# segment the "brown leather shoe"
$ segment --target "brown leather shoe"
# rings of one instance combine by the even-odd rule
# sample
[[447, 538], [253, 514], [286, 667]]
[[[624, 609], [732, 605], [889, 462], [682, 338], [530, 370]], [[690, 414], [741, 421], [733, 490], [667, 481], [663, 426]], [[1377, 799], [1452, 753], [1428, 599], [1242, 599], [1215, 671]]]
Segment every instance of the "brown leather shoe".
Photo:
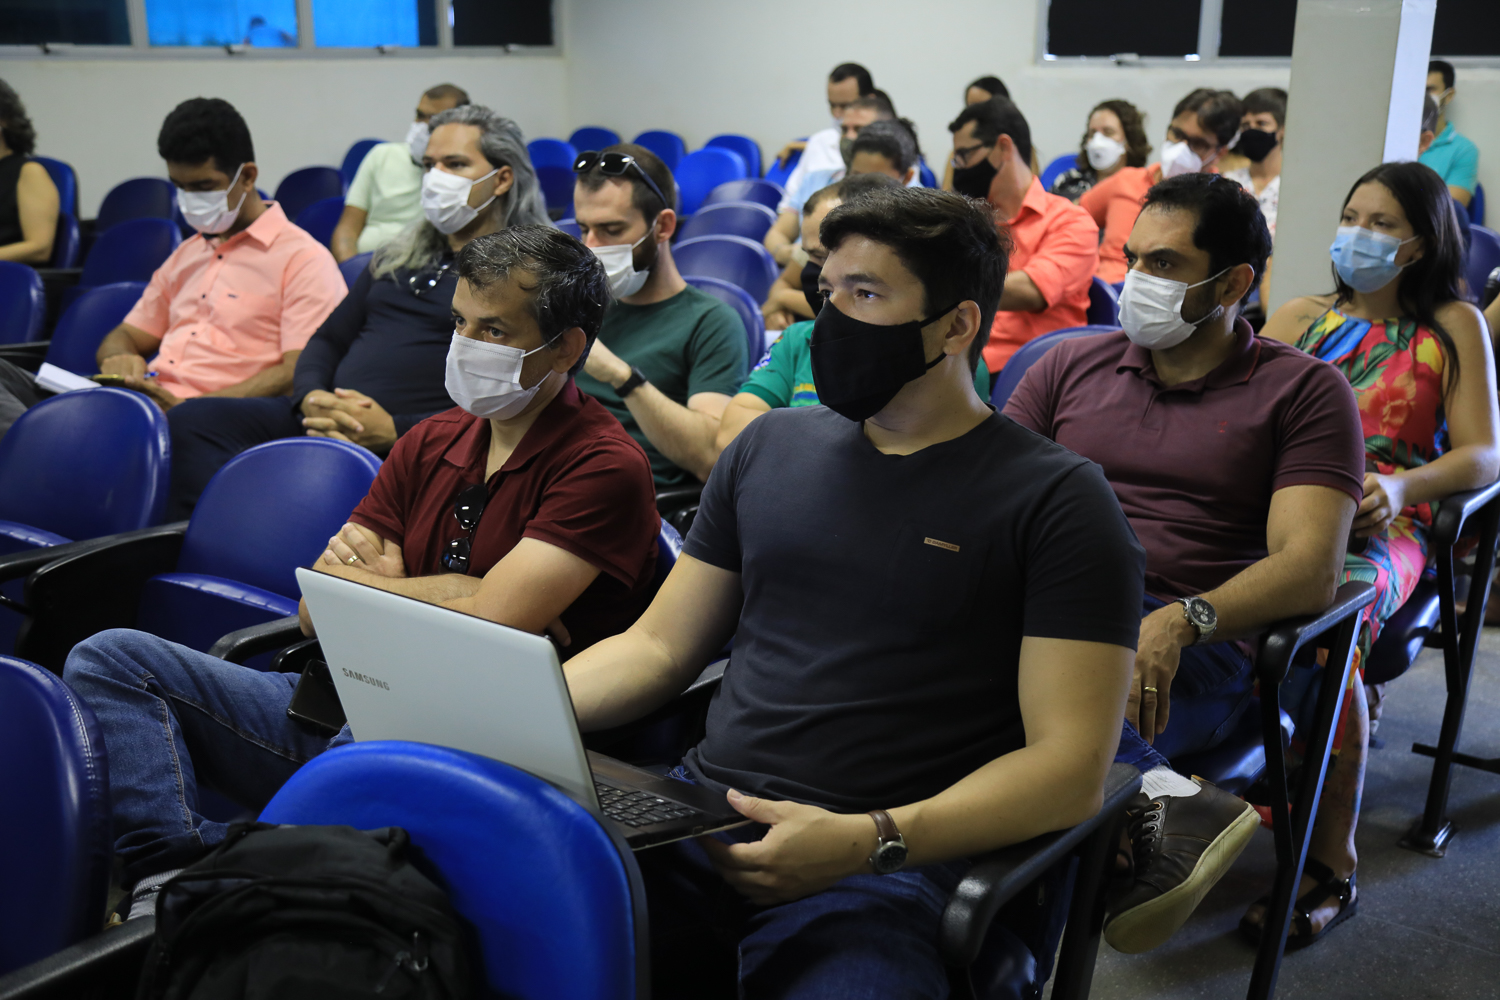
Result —
[[1251, 805], [1199, 778], [1193, 779], [1202, 789], [1196, 796], [1148, 798], [1140, 792], [1127, 808], [1135, 860], [1135, 880], [1111, 901], [1103, 935], [1108, 943], [1119, 952], [1136, 953], [1152, 950], [1168, 940], [1185, 922], [1208, 891], [1232, 865], [1248, 843], [1260, 821]]

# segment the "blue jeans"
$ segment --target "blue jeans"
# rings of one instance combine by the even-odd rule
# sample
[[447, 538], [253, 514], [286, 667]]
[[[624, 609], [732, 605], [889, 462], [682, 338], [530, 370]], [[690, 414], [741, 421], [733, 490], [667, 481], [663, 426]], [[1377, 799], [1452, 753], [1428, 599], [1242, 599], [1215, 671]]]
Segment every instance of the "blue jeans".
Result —
[[350, 741], [348, 727], [334, 738], [286, 715], [298, 674], [263, 672], [231, 663], [145, 633], [111, 629], [75, 645], [65, 665], [64, 680], [83, 698], [98, 718], [108, 760], [116, 849], [124, 865], [124, 884], [195, 862], [224, 839], [227, 824], [207, 819], [199, 813], [199, 785], [211, 787], [249, 809], [260, 810], [302, 764], [331, 746]]

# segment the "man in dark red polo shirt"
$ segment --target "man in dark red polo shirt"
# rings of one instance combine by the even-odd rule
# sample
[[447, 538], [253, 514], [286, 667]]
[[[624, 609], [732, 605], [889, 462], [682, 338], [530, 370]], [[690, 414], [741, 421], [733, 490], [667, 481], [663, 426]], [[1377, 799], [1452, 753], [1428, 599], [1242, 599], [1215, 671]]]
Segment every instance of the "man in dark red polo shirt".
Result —
[[[659, 526], [650, 467], [642, 450], [599, 403], [580, 393], [572, 382], [599, 330], [609, 295], [604, 267], [581, 243], [555, 229], [529, 225], [471, 241], [457, 257], [459, 279], [453, 300], [455, 331], [447, 368], [447, 391], [461, 406], [423, 422], [400, 438], [368, 494], [314, 566], [319, 570], [537, 633], [551, 631], [565, 656], [629, 626], [649, 601]], [[65, 678], [94, 709], [110, 754], [115, 831], [126, 883], [135, 885], [131, 916], [148, 913], [161, 883], [221, 841], [227, 827], [197, 813], [198, 782], [207, 782], [247, 807], [260, 808], [307, 759], [350, 739], [347, 727], [333, 739], [286, 714], [299, 675], [270, 673], [238, 666], [143, 633], [115, 629], [78, 644], [65, 667]]]
[[[1271, 241], [1255, 199], [1233, 182], [1202, 173], [1170, 178], [1150, 190], [1124, 250], [1131, 265], [1121, 298], [1123, 332], [1069, 340], [1050, 351], [1026, 374], [1005, 406], [1004, 414], [1101, 466], [1146, 553], [1145, 601], [1120, 759], [1137, 765], [1146, 775], [1133, 826], [1136, 879], [1113, 903], [1105, 937], [1120, 951], [1147, 951], [1168, 939], [1242, 850], [1258, 823], [1252, 807], [1208, 784], [1177, 775], [1166, 761], [1218, 745], [1248, 707], [1254, 678], [1246, 641], [1279, 619], [1322, 611], [1333, 598], [1354, 512], [1362, 496], [1364, 448], [1358, 410], [1350, 386], [1337, 370], [1279, 342], [1256, 338], [1238, 311], [1263, 272]], [[1330, 772], [1330, 784], [1350, 778], [1347, 767]]]

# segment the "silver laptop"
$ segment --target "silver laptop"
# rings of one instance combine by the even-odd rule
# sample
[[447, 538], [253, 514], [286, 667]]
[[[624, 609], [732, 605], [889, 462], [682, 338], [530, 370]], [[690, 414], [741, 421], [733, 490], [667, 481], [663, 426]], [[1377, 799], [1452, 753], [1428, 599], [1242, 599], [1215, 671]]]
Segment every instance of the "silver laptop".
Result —
[[615, 828], [633, 851], [746, 823], [721, 796], [700, 786], [666, 778], [584, 749], [562, 669], [550, 640], [483, 619], [299, 567], [296, 573], [346, 718], [355, 741], [402, 740], [445, 746], [497, 759], [544, 779]]

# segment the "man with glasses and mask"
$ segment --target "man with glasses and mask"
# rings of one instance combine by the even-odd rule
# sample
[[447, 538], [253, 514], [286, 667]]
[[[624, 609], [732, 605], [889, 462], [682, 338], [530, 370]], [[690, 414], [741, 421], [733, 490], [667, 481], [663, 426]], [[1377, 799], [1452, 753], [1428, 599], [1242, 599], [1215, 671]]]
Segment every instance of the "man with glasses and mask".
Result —
[[1432, 60], [1429, 65], [1426, 92], [1438, 105], [1438, 118], [1434, 130], [1435, 136], [1419, 157], [1419, 162], [1430, 167], [1442, 177], [1452, 196], [1466, 210], [1469, 206], [1476, 190], [1479, 152], [1473, 141], [1457, 132], [1448, 116], [1448, 109], [1456, 94], [1456, 76], [1454, 66], [1445, 60]]
[[1145, 591], [1121, 756], [1147, 775], [1133, 807], [1134, 882], [1112, 902], [1104, 937], [1120, 951], [1143, 952], [1168, 940], [1243, 848], [1259, 822], [1250, 806], [1209, 784], [1178, 775], [1166, 761], [1217, 746], [1248, 708], [1254, 680], [1248, 645], [1266, 626], [1287, 617], [1320, 613], [1333, 599], [1364, 477], [1364, 445], [1356, 398], [1339, 370], [1285, 344], [1256, 337], [1239, 313], [1264, 268], [1272, 243], [1255, 197], [1227, 178], [1193, 172], [1151, 187], [1123, 251], [1131, 264], [1121, 297], [1121, 332], [1074, 339], [1057, 345], [1028, 371], [1003, 409], [1006, 416], [1101, 466], [1146, 553]]
[[[365, 498], [313, 567], [317, 570], [536, 633], [551, 632], [564, 659], [632, 623], [643, 610], [653, 582], [659, 525], [648, 464], [639, 448], [600, 404], [579, 392], [573, 380], [596, 336], [609, 298], [606, 278], [597, 259], [571, 237], [547, 226], [522, 226], [475, 239], [458, 254], [446, 388], [459, 407], [429, 419], [400, 438]], [[114, 629], [76, 645], [65, 666], [64, 678], [94, 710], [110, 755], [116, 848], [133, 891], [131, 917], [146, 914], [161, 883], [222, 840], [227, 827], [197, 813], [198, 783], [209, 783], [246, 808], [259, 809], [307, 759], [350, 739], [347, 726], [337, 736], [286, 715], [299, 675], [264, 672], [230, 663], [140, 632]], [[304, 630], [313, 630], [303, 604]]]
[[1098, 227], [1087, 213], [1065, 198], [1047, 192], [1031, 170], [1032, 148], [1028, 122], [1008, 98], [999, 97], [966, 107], [948, 127], [953, 134], [953, 183], [956, 193], [988, 201], [998, 225], [1005, 226], [1012, 244], [1010, 270], [983, 356], [992, 373], [998, 373], [1017, 349], [1036, 337], [1053, 330], [1084, 325], [1089, 304], [1089, 290], [1098, 262]]
[[748, 364], [744, 324], [729, 306], [685, 283], [674, 262], [669, 244], [677, 225], [677, 189], [670, 171], [651, 151], [631, 143], [579, 154], [573, 209], [585, 243], [603, 261], [614, 301], [578, 381], [580, 389], [602, 402], [647, 452], [658, 490], [687, 487], [705, 480], [715, 460], [714, 440], [723, 411], [745, 377]]

